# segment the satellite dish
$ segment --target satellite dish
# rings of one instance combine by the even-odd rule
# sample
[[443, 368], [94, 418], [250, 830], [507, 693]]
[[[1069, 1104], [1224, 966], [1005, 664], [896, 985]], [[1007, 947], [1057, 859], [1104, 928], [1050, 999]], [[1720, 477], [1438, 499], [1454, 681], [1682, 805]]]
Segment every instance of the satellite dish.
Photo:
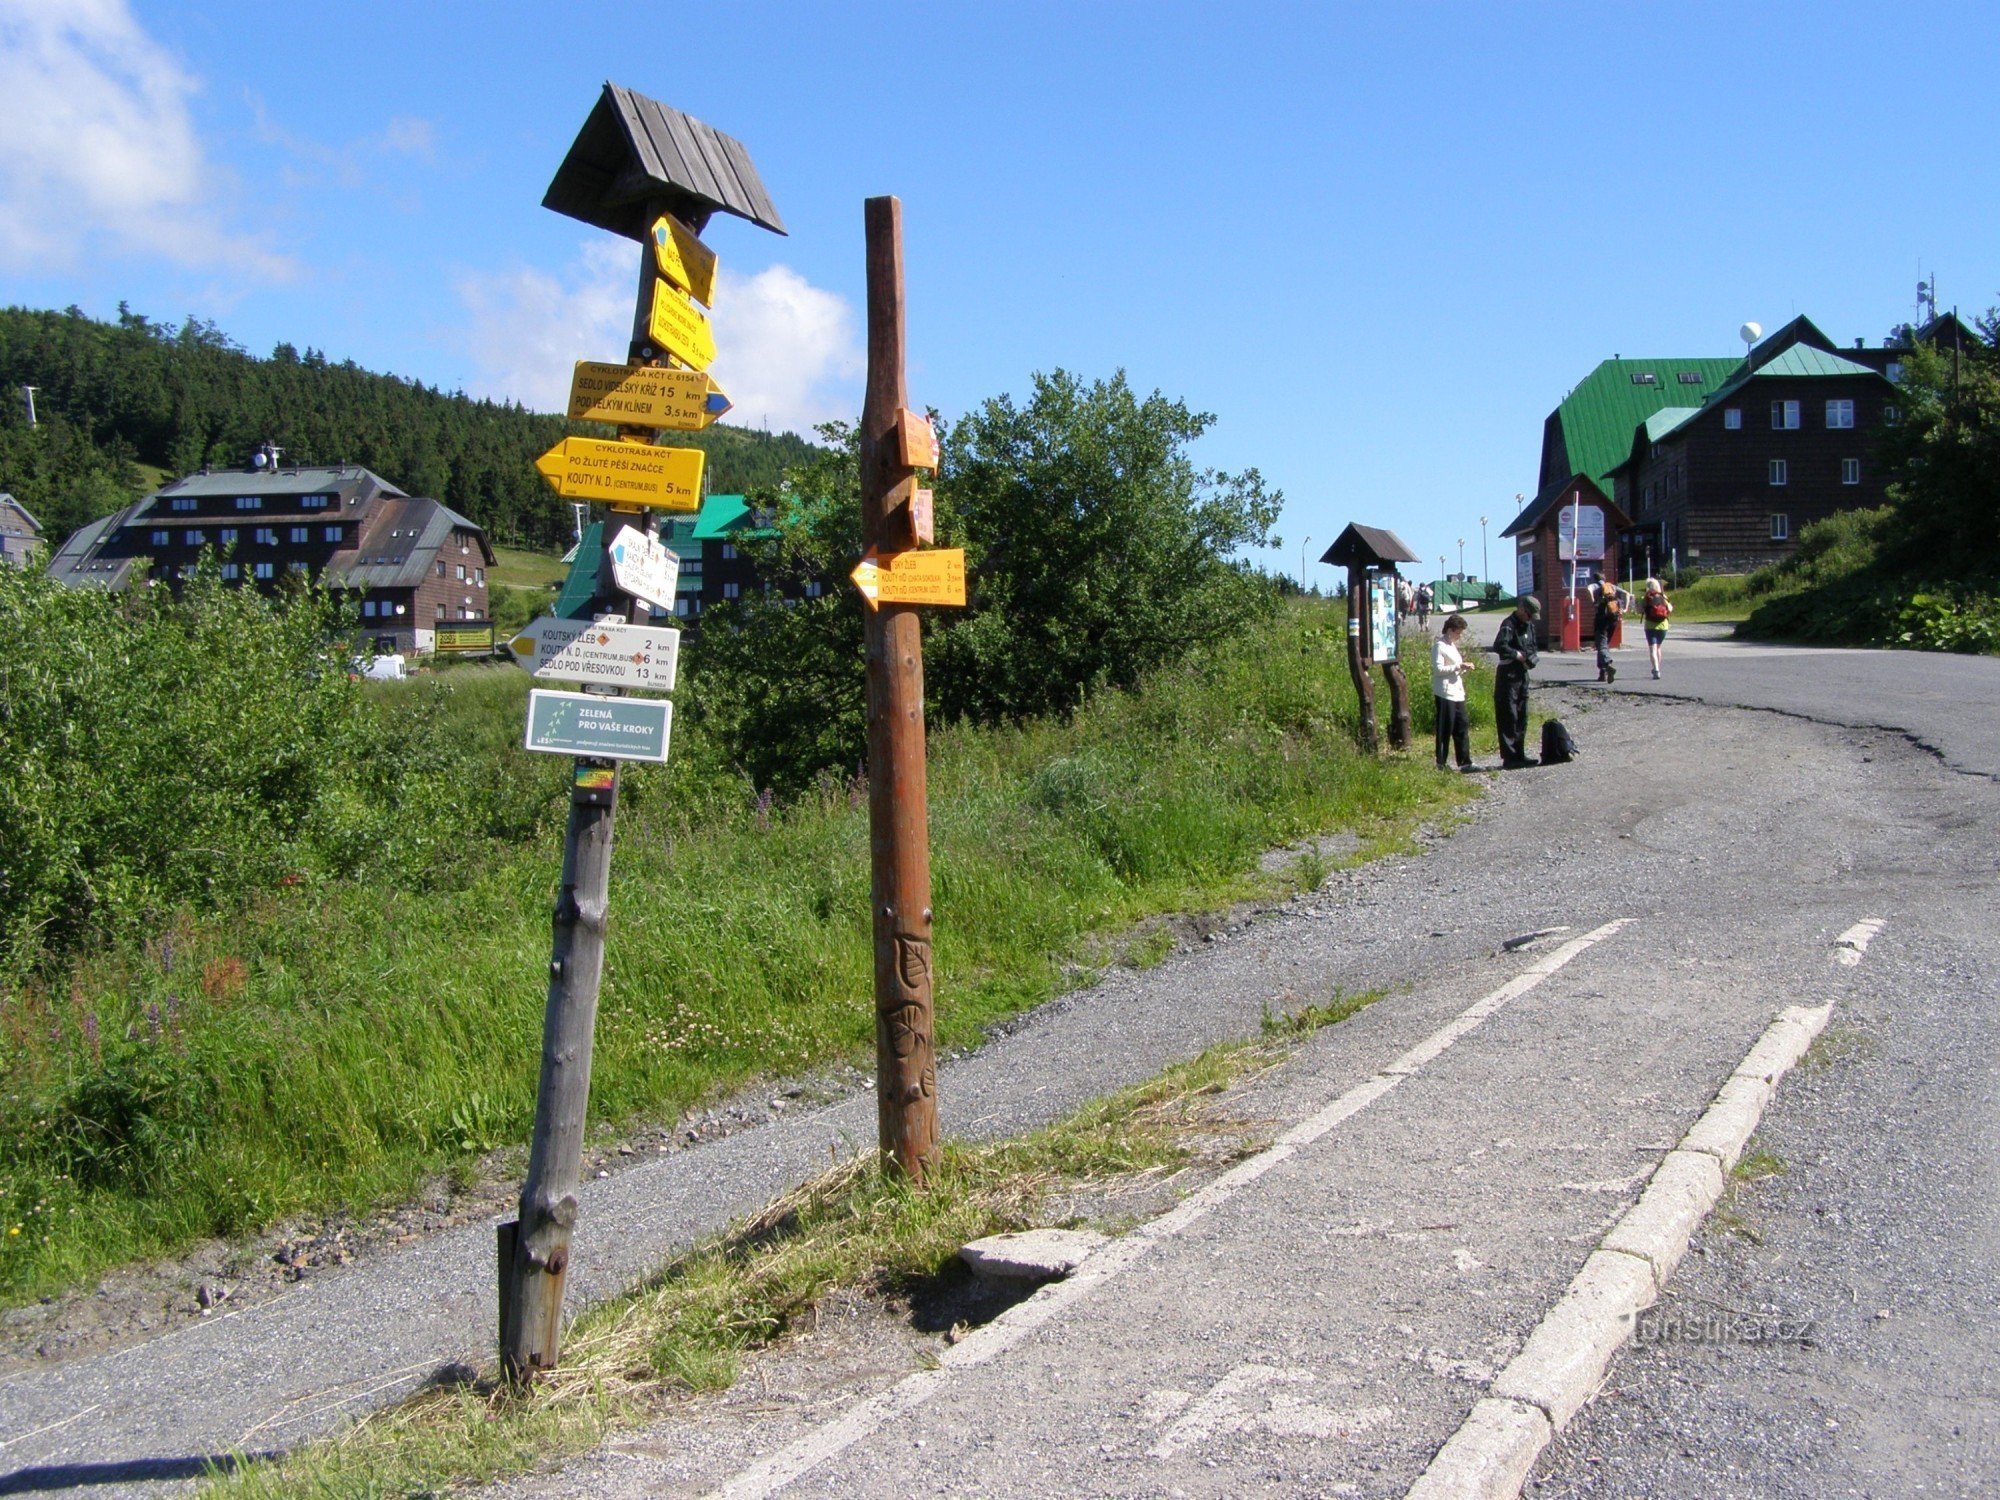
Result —
[[253, 468], [260, 470], [264, 469], [268, 462], [268, 455], [262, 451], [258, 451], [253, 455], [252, 464]]
[[1739, 337], [1748, 345], [1754, 345], [1761, 337], [1763, 331], [1760, 324], [1753, 321], [1744, 323], [1739, 330]]

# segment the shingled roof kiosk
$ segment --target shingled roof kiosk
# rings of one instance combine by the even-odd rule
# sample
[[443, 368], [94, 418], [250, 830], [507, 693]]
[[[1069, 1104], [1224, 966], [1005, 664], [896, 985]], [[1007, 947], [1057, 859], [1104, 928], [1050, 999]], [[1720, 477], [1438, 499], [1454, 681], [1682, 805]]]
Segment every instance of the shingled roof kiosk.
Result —
[[[704, 485], [702, 452], [659, 444], [661, 432], [698, 430], [728, 405], [705, 373], [717, 354], [707, 318], [695, 304], [713, 305], [716, 256], [698, 238], [715, 212], [729, 212], [782, 235], [784, 227], [743, 145], [700, 121], [608, 82], [546, 192], [542, 206], [641, 243], [641, 265], [627, 368], [611, 378], [659, 387], [695, 387], [692, 411], [625, 405], [616, 443], [567, 438], [536, 465], [561, 496], [606, 504], [596, 596], [582, 611], [610, 630], [607, 613], [646, 625], [654, 605], [672, 608], [673, 571], [641, 565], [662, 554], [655, 537], [654, 509], [698, 510]], [[616, 709], [617, 689], [586, 681], [582, 693], [531, 693], [527, 748], [576, 755], [560, 891], [556, 901], [536, 1114], [518, 1219], [498, 1227], [502, 1367], [510, 1381], [524, 1382], [556, 1363], [581, 1164], [595, 1018], [603, 963], [609, 872], [621, 759], [665, 760], [671, 705], [630, 698]], [[570, 723], [646, 721], [657, 738], [657, 754], [606, 734], [537, 734], [535, 701], [550, 703], [549, 721], [566, 712]], [[578, 384], [572, 384], [571, 411], [578, 414]]]
[[1358, 737], [1363, 748], [1375, 753], [1379, 748], [1369, 664], [1380, 663], [1391, 695], [1390, 748], [1406, 749], [1410, 743], [1411, 727], [1407, 682], [1398, 662], [1397, 563], [1422, 560], [1390, 530], [1352, 523], [1342, 531], [1320, 561], [1348, 568], [1348, 663], [1359, 701]]

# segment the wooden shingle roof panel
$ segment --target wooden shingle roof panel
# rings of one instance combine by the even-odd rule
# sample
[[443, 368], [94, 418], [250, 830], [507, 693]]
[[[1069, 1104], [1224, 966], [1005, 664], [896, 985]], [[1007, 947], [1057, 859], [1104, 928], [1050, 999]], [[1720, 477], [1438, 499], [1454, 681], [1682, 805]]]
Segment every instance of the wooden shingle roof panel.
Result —
[[646, 240], [654, 207], [664, 204], [697, 221], [718, 210], [735, 214], [782, 235], [787, 231], [743, 144], [699, 120], [636, 92], [608, 82], [553, 179], [542, 203], [545, 207], [629, 238]]

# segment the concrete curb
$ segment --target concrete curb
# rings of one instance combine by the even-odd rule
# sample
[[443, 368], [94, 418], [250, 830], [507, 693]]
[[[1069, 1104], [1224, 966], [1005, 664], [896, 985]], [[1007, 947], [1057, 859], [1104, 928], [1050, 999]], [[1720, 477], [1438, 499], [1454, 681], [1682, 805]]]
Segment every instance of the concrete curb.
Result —
[[1542, 1450], [1600, 1386], [1617, 1351], [1631, 1335], [1638, 1315], [1663, 1291], [1697, 1228], [1718, 1200], [1731, 1171], [1780, 1081], [1823, 1030], [1832, 1011], [1829, 1005], [1789, 1008], [1772, 1022], [1676, 1149], [1665, 1157], [1640, 1198], [1608, 1232], [1560, 1300], [1551, 1308], [1453, 1436], [1444, 1444], [1408, 1493], [1408, 1500], [1516, 1500]]

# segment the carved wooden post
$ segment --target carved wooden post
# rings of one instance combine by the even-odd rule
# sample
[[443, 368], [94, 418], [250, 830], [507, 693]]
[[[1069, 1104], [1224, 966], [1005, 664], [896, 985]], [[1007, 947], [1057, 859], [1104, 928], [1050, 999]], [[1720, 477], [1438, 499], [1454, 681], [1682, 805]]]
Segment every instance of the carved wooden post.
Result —
[[1366, 567], [1359, 564], [1350, 564], [1348, 571], [1348, 658], [1350, 673], [1356, 688], [1359, 712], [1357, 737], [1362, 748], [1371, 753], [1377, 752], [1379, 745], [1372, 680], [1368, 669], [1371, 653], [1372, 625]]
[[[1390, 748], [1400, 750], [1409, 748], [1411, 732], [1411, 720], [1407, 679], [1398, 660], [1382, 662], [1383, 674], [1389, 689], [1391, 709], [1388, 730], [1388, 739]], [[1398, 620], [1397, 640], [1401, 638], [1400, 589], [1396, 589]], [[1392, 570], [1388, 575], [1394, 588], [1397, 575]]]
[[[866, 639], [869, 780], [879, 1143], [884, 1162], [920, 1183], [937, 1160], [938, 1138], [933, 1018], [931, 885], [929, 872], [920, 622], [916, 607], [884, 603], [868, 613]], [[914, 480], [896, 437], [896, 416], [907, 402], [904, 356], [905, 327], [899, 199], [879, 196], [865, 203], [868, 363], [860, 436], [860, 465], [864, 547], [889, 552], [907, 546], [907, 537], [891, 534], [890, 516], [900, 487]]]

